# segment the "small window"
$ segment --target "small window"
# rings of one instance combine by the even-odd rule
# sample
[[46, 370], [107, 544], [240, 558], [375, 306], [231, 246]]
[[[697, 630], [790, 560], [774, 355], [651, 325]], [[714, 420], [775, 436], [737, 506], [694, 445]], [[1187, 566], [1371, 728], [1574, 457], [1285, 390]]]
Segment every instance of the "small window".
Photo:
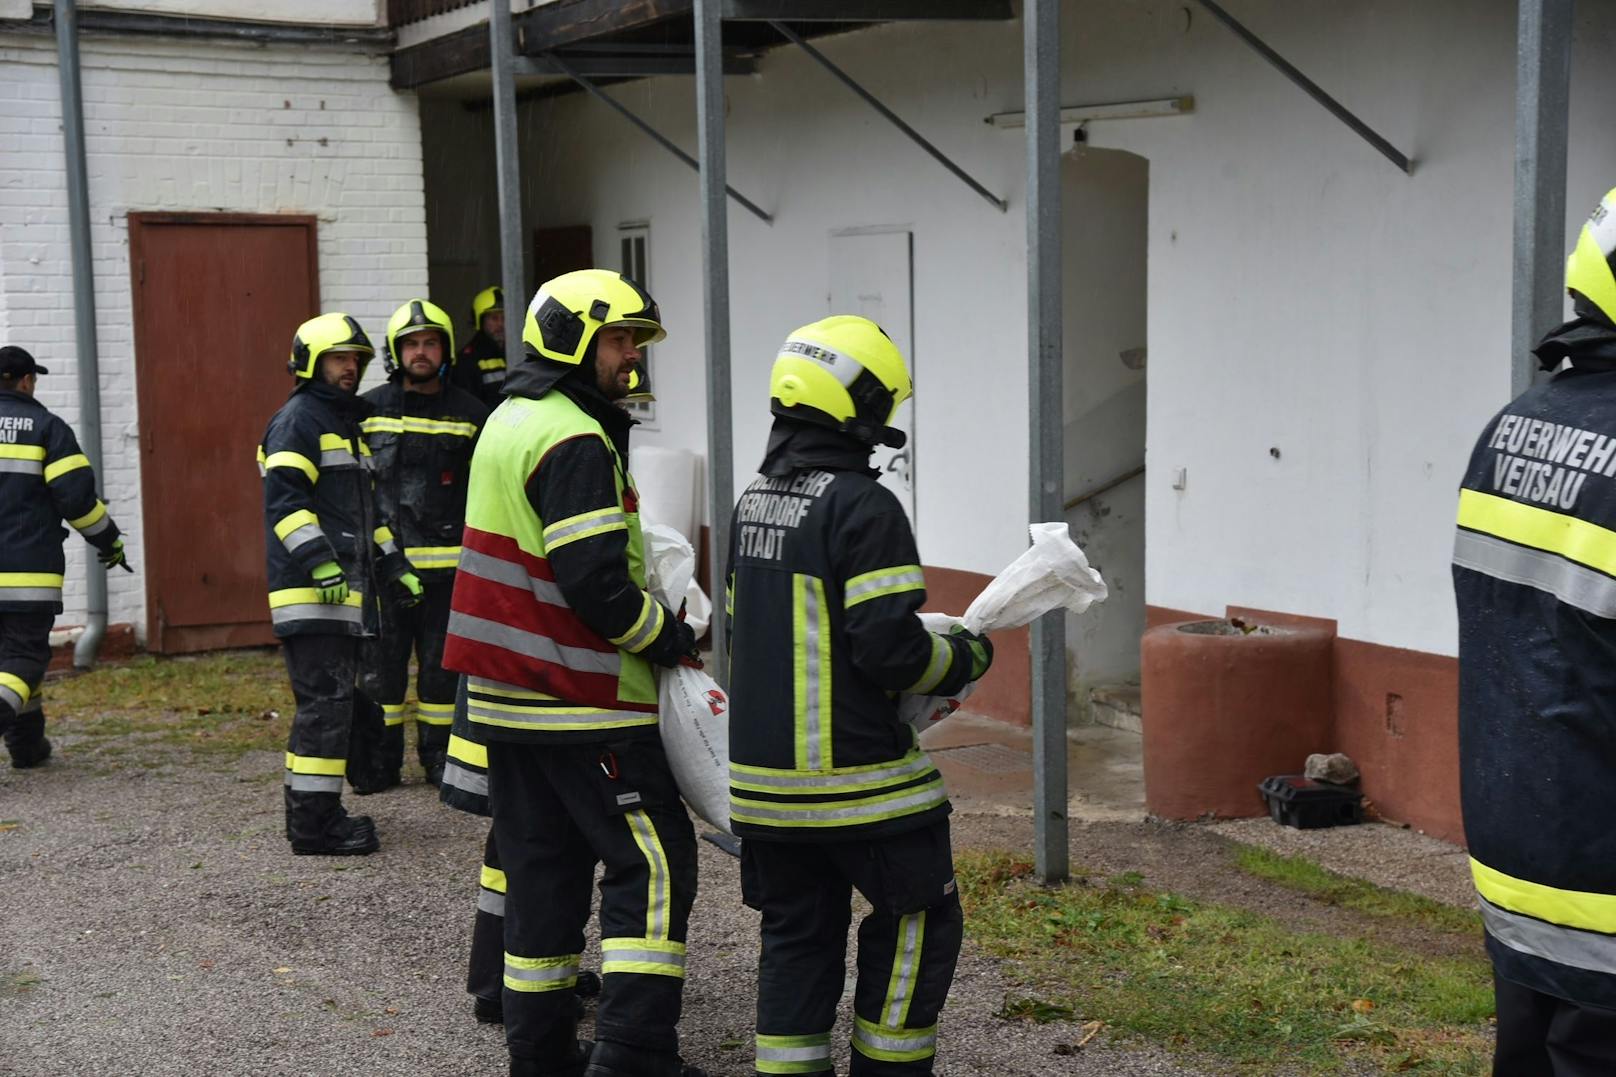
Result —
[[[649, 292], [652, 286], [649, 276], [648, 250], [649, 236], [649, 222], [630, 222], [619, 226], [621, 272]], [[624, 405], [631, 414], [649, 429], [657, 429], [655, 401], [641, 399], [624, 401]], [[642, 379], [636, 393], [655, 393], [651, 348], [644, 351], [640, 367]]]

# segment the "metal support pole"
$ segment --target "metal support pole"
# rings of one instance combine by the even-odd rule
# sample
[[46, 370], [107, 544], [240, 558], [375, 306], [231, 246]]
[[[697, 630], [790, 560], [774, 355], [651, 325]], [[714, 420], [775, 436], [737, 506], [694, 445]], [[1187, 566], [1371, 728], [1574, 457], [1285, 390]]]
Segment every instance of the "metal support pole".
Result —
[[846, 73], [815, 47], [802, 38], [782, 22], [770, 20], [771, 27], [794, 44], [890, 122], [948, 170], [1001, 212], [1006, 212], [1008, 203], [992, 193]]
[[497, 196], [499, 216], [501, 279], [505, 305], [505, 355], [509, 364], [520, 356], [521, 337], [527, 304], [524, 263], [525, 245], [522, 223], [522, 209], [519, 183], [520, 163], [514, 80], [514, 38], [511, 15], [511, 0], [492, 0], [489, 20], [494, 114]]
[[1410, 159], [1285, 59], [1213, 0], [1198, 0], [1204, 7], [1246, 44], [1327, 110], [1350, 128], [1405, 173], [1413, 172]]
[[1512, 397], [1531, 387], [1538, 365], [1530, 350], [1543, 334], [1563, 319], [1566, 189], [1573, 0], [1519, 0], [1518, 27], [1512, 302]]
[[[664, 148], [691, 168], [700, 172], [699, 162], [622, 104], [609, 96], [598, 86], [558, 55], [550, 54], [548, 58], [559, 72], [571, 79], [592, 96], [617, 112]], [[726, 183], [725, 189], [728, 194], [762, 221], [772, 224], [773, 217]]]
[[720, 0], [694, 0], [698, 134], [700, 153], [704, 303], [707, 367], [709, 565], [713, 594], [711, 629], [715, 678], [722, 687], [728, 685], [728, 620], [723, 597], [733, 494], [733, 439], [730, 360], [729, 274], [727, 236], [725, 112]]
[[[1059, 0], [1026, 0], [1023, 13], [1027, 172], [1028, 311], [1030, 454], [1029, 516], [1033, 522], [1063, 520], [1062, 282], [1059, 96], [1060, 90]], [[1065, 613], [1056, 610], [1031, 625], [1031, 691], [1034, 745], [1036, 871], [1045, 884], [1066, 880], [1068, 865]]]
[[[97, 476], [104, 476], [98, 350], [80, 64], [76, 0], [55, 0], [54, 9], [65, 154], [77, 353], [77, 375], [80, 406], [78, 429], [80, 446]], [[83, 550], [86, 573], [86, 629], [75, 645], [74, 665], [84, 670], [93, 667], [106, 629], [108, 617], [107, 575], [92, 548]]]

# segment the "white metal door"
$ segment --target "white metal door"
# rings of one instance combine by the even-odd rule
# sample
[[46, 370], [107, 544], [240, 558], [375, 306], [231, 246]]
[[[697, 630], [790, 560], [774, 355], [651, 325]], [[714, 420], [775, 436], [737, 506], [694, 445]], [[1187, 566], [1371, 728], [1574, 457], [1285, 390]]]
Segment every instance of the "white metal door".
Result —
[[[910, 231], [862, 231], [833, 234], [830, 241], [830, 314], [859, 314], [879, 324], [902, 352], [918, 382], [912, 345], [912, 239]], [[909, 440], [902, 450], [879, 445], [871, 462], [882, 472], [882, 482], [894, 491], [914, 522], [914, 478], [916, 446], [912, 400], [901, 404], [892, 425], [906, 433]]]

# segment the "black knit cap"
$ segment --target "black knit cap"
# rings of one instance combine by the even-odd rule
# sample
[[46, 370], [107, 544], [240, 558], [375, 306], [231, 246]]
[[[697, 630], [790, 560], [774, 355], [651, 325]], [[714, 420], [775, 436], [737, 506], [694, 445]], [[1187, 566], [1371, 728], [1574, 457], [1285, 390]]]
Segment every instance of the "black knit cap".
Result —
[[29, 352], [18, 346], [0, 347], [0, 377], [16, 379], [31, 374], [45, 374], [49, 371], [39, 364]]

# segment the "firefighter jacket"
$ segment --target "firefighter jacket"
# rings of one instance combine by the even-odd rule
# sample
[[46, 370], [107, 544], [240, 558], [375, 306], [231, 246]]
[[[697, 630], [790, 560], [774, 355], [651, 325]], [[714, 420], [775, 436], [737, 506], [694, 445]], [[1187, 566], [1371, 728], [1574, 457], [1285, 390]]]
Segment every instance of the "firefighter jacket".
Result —
[[895, 833], [927, 825], [950, 811], [942, 778], [896, 711], [898, 693], [955, 693], [970, 679], [971, 659], [965, 642], [925, 630], [917, 614], [927, 595], [912, 530], [901, 504], [868, 467], [868, 448], [840, 434], [780, 417], [762, 473], [739, 498], [732, 518], [726, 603], [731, 612], [731, 821], [737, 836], [790, 840], [842, 839]]
[[674, 616], [648, 594], [636, 493], [626, 465], [628, 433], [634, 421], [570, 369], [532, 355], [510, 373], [505, 400], [490, 417], [475, 449], [460, 560], [453, 595], [443, 666], [468, 675], [468, 716], [485, 740], [586, 741], [654, 731], [659, 718], [653, 662], [672, 666], [678, 659]]
[[363, 395], [374, 411], [360, 422], [373, 463], [376, 498], [380, 513], [390, 524], [412, 567], [423, 579], [450, 579], [459, 557], [472, 450], [489, 411], [478, 398], [445, 384], [435, 394], [407, 392], [399, 374], [387, 383]]
[[63, 520], [104, 553], [109, 552], [121, 533], [97, 495], [95, 475], [68, 425], [31, 396], [13, 390], [0, 390], [0, 611], [61, 613], [65, 565]]
[[500, 402], [507, 374], [507, 366], [502, 343], [478, 329], [459, 353], [450, 375], [452, 383], [477, 397], [490, 409], [497, 407]]
[[[359, 427], [371, 408], [365, 400], [318, 381], [301, 383], [270, 421], [257, 453], [264, 484], [267, 570], [272, 627], [277, 637], [309, 634], [374, 635], [378, 621], [377, 584], [395, 582], [411, 569], [374, 500], [371, 454]], [[351, 590], [345, 604], [320, 604], [310, 573], [317, 567], [333, 560], [341, 566]]]
[[1460, 493], [1453, 570], [1459, 622], [1459, 744], [1463, 820], [1490, 953], [1501, 978], [1547, 994], [1597, 1007], [1616, 1008], [1616, 833], [1606, 813], [1616, 778], [1616, 332], [1579, 319], [1553, 332], [1536, 351], [1549, 367], [1569, 356], [1572, 366], [1514, 400], [1487, 424], [1472, 454]]

